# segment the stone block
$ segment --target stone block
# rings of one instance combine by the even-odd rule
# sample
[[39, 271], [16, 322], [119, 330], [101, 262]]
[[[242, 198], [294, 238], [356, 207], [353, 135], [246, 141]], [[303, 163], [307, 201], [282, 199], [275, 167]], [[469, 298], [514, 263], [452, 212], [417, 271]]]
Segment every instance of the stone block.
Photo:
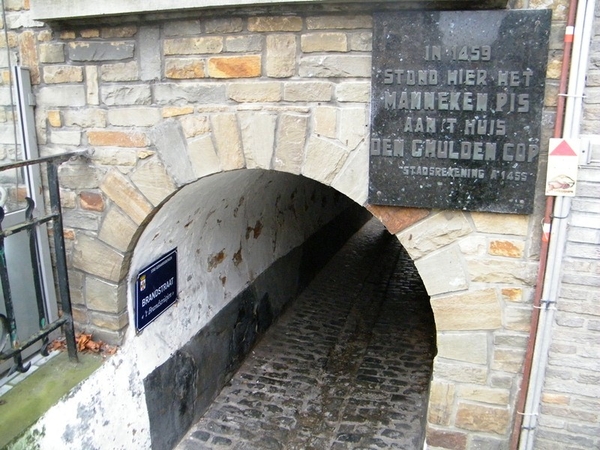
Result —
[[438, 429], [428, 426], [426, 434], [426, 442], [428, 448], [450, 450], [465, 450], [467, 447], [467, 434], [455, 431], [443, 430]]
[[196, 35], [201, 33], [201, 21], [197, 19], [193, 20], [179, 20], [167, 22], [163, 25], [163, 33], [167, 36], [181, 36]]
[[79, 198], [80, 204], [82, 209], [91, 211], [100, 212], [104, 211], [105, 207], [105, 204], [103, 196], [100, 193], [87, 191], [84, 191], [79, 194]]
[[119, 331], [128, 325], [128, 316], [127, 311], [117, 314], [99, 313], [101, 312], [88, 311], [90, 323], [100, 328], [111, 331]]
[[458, 396], [460, 399], [482, 403], [485, 403], [506, 406], [509, 404], [510, 396], [510, 391], [507, 389], [490, 388], [481, 386], [465, 385], [458, 386]]
[[189, 83], [162, 83], [153, 86], [154, 96], [156, 103], [160, 105], [176, 105], [199, 104], [222, 104], [226, 102], [226, 94], [225, 85], [218, 83], [200, 83], [191, 82]]
[[467, 262], [469, 274], [472, 282], [494, 283], [513, 284], [524, 284], [528, 286], [533, 286], [537, 276], [537, 264], [532, 262], [514, 261], [508, 261], [493, 259], [468, 259]]
[[70, 42], [67, 48], [68, 56], [71, 61], [82, 62], [88, 62], [129, 59], [134, 57], [135, 44], [129, 42]]
[[301, 35], [301, 51], [305, 53], [318, 52], [346, 52], [349, 50], [347, 37], [345, 33], [341, 32], [314, 32]]
[[275, 78], [285, 78], [292, 77], [296, 72], [296, 36], [291, 34], [283, 34], [279, 35], [268, 35], [266, 41], [266, 75]]
[[76, 207], [76, 200], [77, 196], [74, 192], [70, 190], [60, 189], [60, 194], [61, 206], [64, 208], [70, 208], [72, 209]]
[[493, 256], [500, 256], [514, 258], [522, 258], [523, 256], [525, 243], [523, 241], [507, 240], [492, 240], [489, 244], [488, 253]]
[[84, 288], [85, 284], [84, 283], [85, 278], [82, 272], [75, 270], [68, 270], [69, 289], [71, 302], [74, 305], [85, 305]]
[[507, 306], [504, 310], [504, 327], [508, 330], [514, 331], [529, 332], [531, 324], [531, 308], [522, 308]]
[[53, 63], [61, 63], [65, 62], [64, 43], [41, 43], [38, 48], [39, 52], [39, 58], [40, 62], [48, 64]]
[[165, 62], [165, 77], [172, 79], [200, 79], [205, 77], [205, 63], [204, 59], [194, 58], [168, 58]]
[[139, 71], [140, 79], [146, 81], [156, 80], [160, 79], [162, 71], [161, 51], [159, 46], [155, 44], [160, 40], [160, 29], [158, 25], [140, 26], [138, 37]]
[[308, 141], [307, 146], [305, 160], [302, 169], [302, 175], [320, 182], [329, 186], [340, 170], [346, 160], [348, 153], [345, 148], [333, 141], [328, 140], [315, 136], [311, 136]]
[[222, 113], [211, 116], [211, 122], [216, 148], [223, 170], [233, 170], [245, 167], [245, 161], [240, 132], [236, 115], [232, 113]]
[[100, 187], [105, 194], [116, 204], [137, 224], [141, 224], [148, 215], [153, 209], [152, 205], [146, 199], [127, 178], [116, 169], [112, 169], [107, 174], [103, 180]]
[[101, 175], [101, 171], [96, 167], [84, 160], [75, 160], [64, 163], [60, 165], [58, 170], [60, 183], [62, 188], [73, 189], [93, 189], [98, 187]]
[[465, 383], [485, 385], [487, 381], [489, 370], [487, 366], [471, 365], [466, 363], [448, 362], [443, 362], [436, 358], [434, 361], [434, 376], [441, 381], [442, 379], [460, 383]]
[[100, 217], [98, 214], [90, 212], [73, 209], [64, 211], [62, 218], [64, 227], [91, 231], [96, 231], [99, 229]]
[[326, 82], [289, 82], [284, 84], [284, 92], [283, 97], [284, 101], [297, 102], [330, 102], [333, 94], [333, 84]]
[[471, 256], [483, 256], [487, 254], [488, 243], [486, 237], [481, 235], [472, 234], [462, 238], [458, 243], [461, 251], [464, 255]]
[[188, 38], [166, 39], [164, 42], [163, 51], [165, 56], [178, 55], [188, 55], [211, 54], [221, 53], [223, 50], [223, 38], [220, 36], [206, 36], [202, 37], [192, 37]]
[[343, 193], [360, 205], [365, 205], [368, 194], [368, 162], [369, 158], [367, 146], [363, 149], [357, 149], [350, 153], [344, 164], [331, 184], [332, 187]]
[[250, 52], [260, 52], [263, 47], [263, 41], [264, 37], [261, 35], [244, 35], [240, 36], [225, 36], [225, 52], [235, 52], [239, 53]]
[[126, 25], [122, 26], [102, 28], [101, 31], [101, 35], [104, 39], [119, 38], [130, 38], [135, 36], [138, 31], [138, 27], [134, 25]]
[[236, 17], [231, 18], [221, 18], [211, 19], [204, 22], [205, 32], [212, 34], [217, 34], [234, 33], [243, 31], [244, 24], [242, 18]]
[[472, 431], [494, 433], [502, 435], [506, 435], [510, 421], [510, 414], [507, 408], [502, 408], [459, 402], [455, 423], [456, 427]]
[[189, 138], [208, 133], [211, 131], [210, 121], [208, 116], [204, 115], [189, 115], [183, 117], [179, 119], [184, 134], [186, 138]]
[[154, 126], [159, 123], [162, 119], [161, 111], [157, 108], [147, 107], [128, 107], [124, 108], [112, 108], [108, 110], [108, 114], [107, 116], [109, 125], [128, 127], [149, 127]]
[[448, 296], [444, 297], [432, 298], [431, 303], [436, 323], [437, 331], [486, 330], [499, 329], [502, 325], [502, 313], [500, 305], [496, 295], [496, 291], [492, 289], [487, 289], [483, 290], [476, 290], [462, 294]]
[[117, 207], [112, 207], [107, 212], [102, 223], [98, 236], [100, 240], [122, 252], [128, 251], [133, 244], [132, 239], [138, 228], [136, 224]]
[[255, 168], [270, 169], [275, 143], [275, 132], [277, 120], [276, 114], [272, 113], [266, 113], [246, 112], [239, 114], [241, 133], [246, 164], [247, 168], [251, 169]]
[[132, 61], [133, 62], [109, 64], [104, 64], [100, 66], [100, 79], [105, 82], [137, 81], [139, 78], [138, 64], [136, 62]]
[[85, 90], [83, 85], [65, 85], [63, 86], [41, 87], [36, 96], [36, 102], [39, 107], [82, 107], [86, 105], [86, 97]]
[[83, 81], [83, 68], [79, 66], [73, 66], [53, 65], [43, 67], [43, 81], [48, 84], [67, 83], [77, 83]]
[[113, 249], [94, 237], [82, 233], [78, 233], [77, 238], [77, 242], [74, 248], [73, 261], [73, 267], [87, 273], [94, 275], [109, 281], [118, 282], [126, 275], [126, 268], [123, 263], [124, 259], [122, 254]]
[[360, 145], [368, 141], [369, 127], [369, 121], [368, 116], [369, 112], [366, 106], [361, 106], [359, 107], [345, 107], [340, 109], [340, 120], [338, 140], [344, 144], [351, 151], [355, 149]]
[[282, 88], [280, 82], [247, 82], [245, 83], [232, 83], [227, 86], [227, 94], [229, 98], [237, 102], [243, 103], [262, 102], [277, 102], [281, 100], [282, 96]]
[[138, 167], [130, 176], [131, 180], [135, 185], [154, 206], [158, 206], [162, 201], [176, 190], [176, 187], [162, 164], [156, 158], [152, 158]]
[[371, 57], [366, 55], [313, 55], [309, 56], [304, 56], [300, 58], [299, 69], [299, 76], [308, 78], [315, 77], [327, 78], [331, 77], [338, 78], [369, 78], [371, 75]]
[[[19, 65], [27, 67], [30, 69], [31, 84], [35, 85], [40, 83], [40, 75], [39, 62], [37, 50], [37, 45], [34, 32], [30, 30], [26, 30], [18, 35], [19, 54]], [[18, 16], [23, 16], [19, 14]]]
[[493, 354], [492, 369], [495, 370], [511, 373], [519, 373], [521, 372], [524, 360], [525, 349], [510, 349], [496, 348]]
[[222, 171], [221, 163], [215, 149], [210, 135], [206, 135], [196, 139], [190, 140], [188, 144], [188, 153], [195, 175], [199, 178]]
[[470, 214], [475, 226], [476, 230], [480, 232], [494, 234], [511, 235], [528, 236], [529, 216], [523, 215], [503, 214], [487, 213], [471, 212]]
[[152, 102], [151, 87], [148, 85], [118, 85], [103, 85], [100, 94], [101, 102], [108, 106], [123, 105], [150, 105]]
[[48, 124], [53, 127], [62, 127], [62, 121], [61, 112], [57, 110], [49, 110], [51, 111], [47, 111], [47, 114]]
[[195, 178], [187, 152], [187, 143], [180, 124], [175, 120], [171, 120], [163, 121], [152, 130], [151, 135], [157, 149], [158, 153], [168, 172], [177, 186], [181, 186], [194, 180]]
[[320, 16], [308, 17], [306, 20], [306, 25], [308, 30], [321, 29], [357, 29], [364, 28], [371, 29], [373, 26], [372, 16], [368, 15], [357, 15], [353, 16], [345, 15], [340, 16], [336, 15], [330, 15], [326, 16]]
[[415, 261], [415, 264], [430, 296], [451, 292], [461, 291], [468, 288], [468, 274], [464, 267], [463, 257], [458, 248], [454, 246], [450, 246], [433, 255], [429, 255]]
[[87, 39], [95, 38], [99, 38], [100, 36], [100, 30], [98, 29], [87, 29], [83, 30], [80, 30], [79, 33], [80, 37]]
[[98, 72], [98, 68], [95, 66], [86, 66], [85, 71], [86, 100], [88, 105], [99, 105], [100, 101], [99, 95]]
[[194, 111], [194, 106], [183, 106], [181, 107], [166, 107], [162, 108], [161, 113], [163, 118], [167, 118], [180, 116], [192, 114]]
[[302, 168], [302, 164], [304, 160], [304, 148], [306, 141], [306, 137], [308, 122], [308, 117], [304, 115], [288, 114], [283, 113], [280, 117], [277, 129], [274, 169], [292, 173], [299, 174]]
[[429, 253], [449, 245], [469, 234], [473, 231], [469, 222], [463, 213], [458, 211], [445, 211], [430, 216], [420, 223], [418, 227], [413, 227], [405, 230], [398, 234], [399, 239], [413, 259], [418, 259]]
[[247, 27], [250, 32], [278, 32], [287, 31], [292, 32], [297, 31], [301, 31], [303, 27], [303, 22], [301, 17], [289, 16], [260, 16], [256, 17], [249, 17]]
[[77, 126], [83, 128], [101, 128], [106, 127], [106, 118], [107, 114], [105, 110], [92, 108], [86, 108], [88, 109], [68, 110], [63, 111], [64, 125], [68, 127], [73, 126]]
[[52, 130], [49, 137], [49, 142], [53, 144], [59, 145], [70, 146], [79, 146], [81, 142], [81, 131], [75, 130]]
[[98, 130], [89, 130], [87, 132], [88, 144], [94, 146], [101, 146], [124, 147], [137, 148], [146, 147], [149, 143], [145, 133], [134, 131], [120, 131]]
[[258, 77], [261, 75], [262, 67], [261, 55], [249, 55], [247, 56], [212, 57], [208, 59], [207, 69], [209, 78], [249, 78]]
[[448, 383], [441, 381], [433, 380], [431, 383], [430, 388], [428, 412], [428, 422], [439, 425], [449, 425], [452, 417], [452, 411], [455, 399], [456, 388], [454, 384]]
[[338, 114], [338, 108], [334, 106], [319, 106], [314, 109], [313, 117], [313, 130], [317, 135], [333, 139], [337, 138]]
[[439, 332], [437, 336], [438, 357], [443, 358], [467, 362], [475, 364], [488, 364], [488, 334], [479, 332], [465, 333], [455, 333]]
[[86, 277], [86, 285], [85, 289], [87, 304], [88, 308], [92, 310], [116, 314], [124, 311], [127, 307], [126, 284], [121, 284], [109, 283], [103, 280], [90, 276]]
[[113, 147], [96, 147], [91, 154], [91, 160], [100, 165], [109, 166], [118, 166], [129, 167], [134, 166], [137, 162], [137, 153], [136, 149]]
[[372, 52], [372, 32], [355, 32], [347, 34], [348, 38], [349, 51], [366, 52]]

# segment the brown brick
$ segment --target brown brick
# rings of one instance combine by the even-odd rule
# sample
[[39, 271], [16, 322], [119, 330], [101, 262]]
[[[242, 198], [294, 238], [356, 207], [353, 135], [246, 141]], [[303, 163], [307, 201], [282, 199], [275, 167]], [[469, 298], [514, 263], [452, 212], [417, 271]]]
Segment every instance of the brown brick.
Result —
[[203, 59], [181, 58], [168, 58], [165, 63], [165, 77], [173, 79], [196, 79], [205, 77], [205, 63]]
[[467, 434], [459, 432], [440, 430], [429, 427], [427, 431], [427, 445], [433, 447], [451, 450], [462, 450], [466, 449], [467, 439]]
[[105, 206], [104, 198], [101, 194], [92, 192], [82, 192], [79, 194], [81, 207], [86, 210], [96, 211], [101, 212], [104, 210]]
[[425, 209], [387, 206], [368, 205], [367, 208], [373, 215], [377, 217], [388, 230], [390, 233], [395, 234], [424, 218], [430, 214], [430, 210]]
[[220, 57], [209, 58], [208, 62], [208, 73], [211, 78], [244, 78], [259, 77], [261, 74], [261, 57], [258, 55], [254, 55], [250, 56]]
[[101, 146], [131, 147], [138, 148], [148, 146], [147, 136], [143, 133], [137, 132], [128, 132], [112, 131], [96, 130], [96, 131], [87, 131], [88, 142], [90, 145]]

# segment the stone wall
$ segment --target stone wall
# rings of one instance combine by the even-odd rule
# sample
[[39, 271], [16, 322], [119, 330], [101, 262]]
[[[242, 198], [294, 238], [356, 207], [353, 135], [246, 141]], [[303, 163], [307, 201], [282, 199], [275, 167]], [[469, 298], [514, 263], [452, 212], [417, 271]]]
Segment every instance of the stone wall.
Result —
[[[148, 444], [148, 415], [139, 416], [125, 427], [110, 410], [126, 402], [143, 411], [141, 380], [186, 342], [170, 342], [159, 357], [152, 341], [130, 329], [132, 281], [137, 264], [130, 264], [134, 250], [139, 255], [138, 240], [154, 216], [183, 188], [218, 173], [246, 169], [263, 169], [301, 175], [337, 189], [362, 206], [367, 201], [367, 147], [371, 60], [371, 10], [316, 9], [216, 11], [178, 16], [160, 15], [141, 21], [63, 23], [53, 28], [32, 21], [24, 1], [14, 0], [7, 16], [9, 46], [31, 70], [37, 101], [37, 136], [44, 154], [86, 149], [90, 155], [62, 166], [63, 200], [70, 258], [70, 280], [78, 325], [116, 342], [127, 336], [121, 354], [101, 372], [118, 381], [110, 394], [103, 394], [99, 374], [80, 393], [97, 402], [97, 423], [110, 418], [108, 426], [97, 428], [93, 439]], [[368, 207], [400, 240], [414, 260], [430, 295], [437, 326], [438, 355], [434, 364], [427, 437], [430, 449], [507, 448], [529, 327], [532, 294], [538, 265], [540, 209], [543, 204], [542, 189], [538, 189], [536, 213], [526, 216]], [[556, 82], [559, 76], [566, 1], [530, 1], [514, 6], [554, 8], [543, 141], [550, 137], [554, 114]], [[39, 424], [60, 441], [60, 429], [48, 419]], [[75, 396], [60, 410], [76, 409], [86, 401]], [[153, 355], [149, 363], [143, 352]]]
[[556, 306], [557, 310], [552, 327], [552, 340], [540, 408], [539, 426], [534, 447], [542, 450], [563, 448], [586, 449], [600, 448], [600, 344], [600, 153], [597, 141], [600, 137], [598, 125], [600, 100], [600, 5], [597, 4], [584, 101], [584, 119], [581, 125], [581, 133], [595, 140], [592, 147], [592, 160], [589, 165], [579, 167], [577, 196], [572, 202], [566, 247], [561, 273], [561, 283]]

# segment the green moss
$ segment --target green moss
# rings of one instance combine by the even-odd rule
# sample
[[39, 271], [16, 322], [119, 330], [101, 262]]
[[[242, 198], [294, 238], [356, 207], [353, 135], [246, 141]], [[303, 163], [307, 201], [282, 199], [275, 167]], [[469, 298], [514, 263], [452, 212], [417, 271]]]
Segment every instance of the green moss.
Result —
[[[79, 363], [70, 362], [66, 353], [62, 353], [53, 358], [14, 387], [0, 398], [0, 448], [7, 448], [7, 444], [14, 441], [10, 448], [16, 450], [23, 448], [28, 450], [38, 448], [36, 443], [43, 433], [36, 430], [25, 433], [49, 408], [55, 404], [74, 387], [97, 369], [102, 363], [102, 358], [95, 355], [79, 355]], [[22, 436], [19, 440], [14, 440], [18, 436]]]

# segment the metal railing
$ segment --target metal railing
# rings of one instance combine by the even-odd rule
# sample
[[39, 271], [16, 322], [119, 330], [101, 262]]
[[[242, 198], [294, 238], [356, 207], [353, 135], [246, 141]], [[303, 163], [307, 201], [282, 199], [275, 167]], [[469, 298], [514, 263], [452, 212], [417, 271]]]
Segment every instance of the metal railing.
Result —
[[[14, 363], [9, 372], [26, 372], [30, 366], [23, 364], [22, 352], [41, 340], [42, 344], [41, 354], [48, 355], [49, 334], [61, 327], [65, 337], [68, 354], [71, 360], [77, 360], [77, 352], [69, 289], [61, 210], [58, 174], [58, 165], [70, 158], [81, 155], [85, 152], [76, 152], [0, 165], [0, 172], [7, 170], [45, 164], [46, 168], [50, 205], [50, 213], [37, 217], [33, 217], [34, 201], [28, 197], [24, 221], [3, 230], [2, 223], [5, 214], [4, 209], [0, 206], [0, 281], [4, 298], [6, 316], [0, 314], [1, 335], [0, 340], [0, 361], [13, 358]], [[37, 311], [39, 326], [39, 331], [19, 343], [12, 295], [10, 286], [4, 242], [7, 237], [20, 232], [28, 232]], [[38, 257], [35, 228], [47, 223], [51, 223], [54, 248], [58, 296], [62, 311], [61, 318], [50, 323], [44, 305], [43, 288], [40, 273], [40, 262]], [[10, 348], [5, 350], [9, 341]]]

